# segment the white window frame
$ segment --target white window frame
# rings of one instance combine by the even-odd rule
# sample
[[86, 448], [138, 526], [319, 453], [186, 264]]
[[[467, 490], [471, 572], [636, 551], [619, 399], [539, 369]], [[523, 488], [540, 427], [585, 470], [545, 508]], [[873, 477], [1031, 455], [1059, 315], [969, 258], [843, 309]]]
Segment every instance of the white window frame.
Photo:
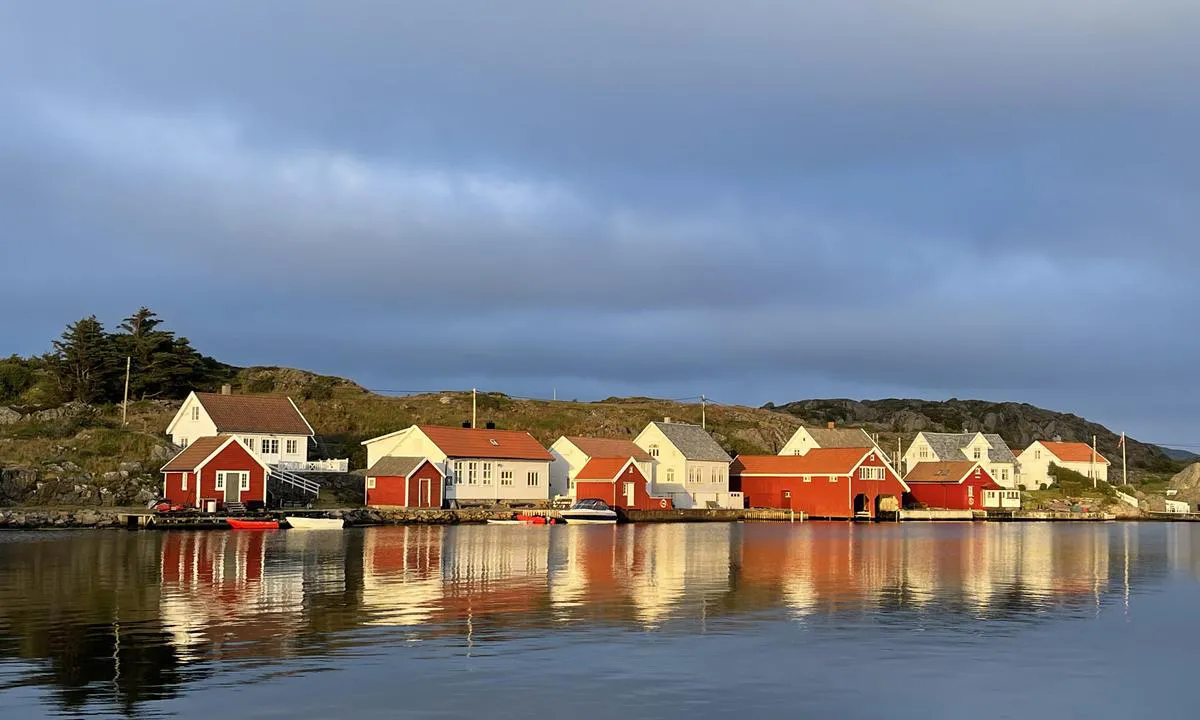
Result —
[[222, 472], [217, 472], [215, 482], [215, 491], [224, 492], [226, 488], [226, 480], [225, 471], [220, 471]]
[[[503, 470], [499, 472], [500, 486], [513, 486], [513, 471], [509, 470]], [[574, 488], [575, 480], [571, 480], [571, 487]]]
[[181, 482], [181, 488], [184, 492], [188, 490], [188, 477], [189, 473], [185, 472], [181, 473], [182, 477]]
[[475, 485], [477, 480], [478, 467], [478, 463], [474, 461], [467, 461], [467, 485]]
[[540, 483], [540, 473], [537, 471], [529, 471], [527, 474], [527, 485], [530, 487], [537, 487]]
[[492, 462], [483, 462], [481, 469], [481, 484], [486, 485], [491, 485]]
[[372, 477], [368, 477], [366, 480], [366, 489], [371, 490], [376, 489], [376, 478]]
[[182, 448], [186, 448], [188, 445], [188, 438], [182, 436], [179, 440], [179, 446]]
[[464, 481], [465, 467], [464, 462], [460, 460], [456, 460], [453, 464], [454, 483], [461, 485]]
[[260, 449], [262, 454], [267, 455], [272, 455], [279, 454], [279, 443], [278, 439], [270, 438], [263, 438], [260, 443]]
[[649, 447], [649, 453], [652, 458], [658, 458], [660, 455], [660, 450], [658, 444], [651, 444]]
[[859, 468], [860, 480], [882, 481], [886, 479], [885, 468], [878, 466], [863, 466]]
[[295, 439], [287, 439], [285, 442], [285, 454], [296, 454], [298, 451], [298, 441]]
[[239, 492], [250, 491], [250, 472], [241, 472], [239, 479]]
[[674, 477], [674, 468], [667, 468], [665, 474], [665, 482], [673, 484], [675, 482]]
[[191, 421], [198, 421], [200, 414], [200, 410], [199, 406], [193, 406], [191, 409]]
[[250, 437], [243, 437], [243, 443], [246, 448], [252, 452], [255, 450], [254, 438]]

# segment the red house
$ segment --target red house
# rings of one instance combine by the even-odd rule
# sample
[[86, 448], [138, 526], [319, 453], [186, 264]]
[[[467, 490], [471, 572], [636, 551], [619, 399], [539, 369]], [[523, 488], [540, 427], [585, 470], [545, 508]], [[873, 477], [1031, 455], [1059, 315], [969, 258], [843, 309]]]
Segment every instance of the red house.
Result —
[[737, 456], [730, 469], [730, 491], [742, 491], [748, 507], [790, 509], [818, 518], [850, 518], [865, 513], [874, 519], [879, 513], [899, 510], [901, 498], [908, 488], [877, 448], [816, 448], [803, 455]]
[[231, 503], [266, 505], [267, 483], [268, 467], [256, 454], [252, 453], [232, 434], [197, 438], [163, 467], [164, 481], [163, 496], [172, 504], [203, 508], [206, 500], [215, 500], [220, 509]]
[[905, 481], [910, 489], [910, 498], [929, 508], [967, 510], [980, 510], [984, 508], [983, 496], [985, 490], [999, 490], [1003, 489], [978, 462], [966, 461], [918, 462], [906, 476]]
[[666, 498], [650, 497], [648, 490], [648, 480], [638, 467], [636, 458], [631, 456], [624, 458], [592, 458], [580, 469], [575, 479], [575, 497], [579, 499], [601, 499], [613, 508], [643, 510], [672, 508], [672, 502]]
[[370, 507], [437, 508], [442, 507], [442, 491], [444, 484], [444, 473], [426, 457], [388, 457], [380, 458], [368, 471], [365, 482], [365, 504]]

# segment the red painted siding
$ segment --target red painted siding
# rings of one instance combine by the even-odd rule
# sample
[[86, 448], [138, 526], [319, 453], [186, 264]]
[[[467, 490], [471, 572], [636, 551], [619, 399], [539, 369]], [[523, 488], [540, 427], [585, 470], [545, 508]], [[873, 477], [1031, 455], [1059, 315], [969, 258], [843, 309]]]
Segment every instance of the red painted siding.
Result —
[[882, 496], [893, 496], [899, 503], [904, 489], [896, 475], [877, 455], [862, 462], [861, 467], [884, 467], [885, 480], [862, 480], [857, 469], [852, 479], [845, 475], [834, 475], [832, 482], [829, 475], [813, 475], [810, 482], [806, 482], [800, 477], [776, 476], [731, 477], [731, 486], [740, 487], [745, 496], [748, 507], [789, 509], [804, 513], [812, 517], [847, 518], [854, 516], [854, 497], [862, 493], [867, 499], [867, 508], [874, 517], [876, 500]]
[[985, 489], [1001, 489], [986, 470], [977, 466], [963, 483], [931, 482], [910, 481], [910, 493], [912, 498], [929, 508], [968, 510], [983, 509], [982, 494]]
[[[577, 480], [575, 497], [579, 499], [598, 498], [615, 508], [644, 510], [669, 508], [673, 506], [669, 499], [651, 497], [647, 491], [647, 481], [645, 477], [635, 465], [630, 464], [624, 470], [621, 476], [614, 481]], [[625, 490], [625, 483], [634, 483], [634, 502], [629, 504]]]
[[[195, 483], [195, 473], [169, 472], [164, 474], [164, 483], [163, 496], [173, 505], [182, 505], [188, 507], [196, 506]], [[187, 484], [185, 489], [183, 481], [186, 476]]]
[[[408, 480], [408, 494], [406, 499], [405, 490], [405, 478], [398, 476], [384, 476], [375, 478], [375, 487], [366, 489], [366, 505], [373, 507], [425, 507], [440, 508], [442, 504], [443, 477], [431, 463], [425, 461], [412, 475]], [[420, 491], [422, 479], [428, 482], [429, 496], [428, 501]]]
[[[249, 489], [238, 492], [239, 500], [243, 503], [256, 500], [266, 502], [266, 474], [264, 469], [239, 441], [229, 442], [217, 456], [213, 458], [200, 470], [200, 499], [216, 499], [220, 505], [225, 502], [226, 492], [216, 490], [216, 480], [217, 472], [232, 471], [243, 471], [249, 473]], [[196, 502], [193, 495], [192, 503]]]

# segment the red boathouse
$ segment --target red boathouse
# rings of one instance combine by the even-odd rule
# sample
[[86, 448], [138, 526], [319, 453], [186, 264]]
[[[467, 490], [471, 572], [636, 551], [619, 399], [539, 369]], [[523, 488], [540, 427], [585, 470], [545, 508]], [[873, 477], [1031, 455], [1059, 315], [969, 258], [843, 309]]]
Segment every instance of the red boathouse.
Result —
[[648, 492], [648, 480], [637, 466], [636, 457], [622, 458], [592, 458], [581, 468], [575, 479], [575, 498], [580, 499], [600, 499], [613, 508], [642, 510], [659, 509], [671, 509], [673, 505], [670, 499], [651, 497]]
[[787, 455], [737, 456], [730, 469], [730, 490], [744, 493], [747, 507], [786, 509], [794, 510], [815, 518], [850, 518], [864, 512], [874, 519], [881, 512], [899, 511], [901, 498], [908, 488], [876, 448], [816, 448], [801, 456]]
[[232, 434], [198, 438], [163, 466], [164, 481], [163, 496], [173, 505], [203, 508], [206, 500], [215, 500], [219, 508], [234, 502], [252, 507], [256, 504], [265, 505], [267, 497], [267, 476], [270, 469], [258, 456], [252, 453]]
[[441, 508], [444, 483], [444, 473], [428, 458], [388, 456], [379, 459], [368, 471], [365, 481], [365, 504], [370, 507], [421, 508]]
[[980, 510], [984, 508], [983, 496], [985, 490], [999, 490], [1003, 489], [978, 462], [967, 461], [918, 462], [905, 477], [911, 499], [929, 508], [965, 510]]

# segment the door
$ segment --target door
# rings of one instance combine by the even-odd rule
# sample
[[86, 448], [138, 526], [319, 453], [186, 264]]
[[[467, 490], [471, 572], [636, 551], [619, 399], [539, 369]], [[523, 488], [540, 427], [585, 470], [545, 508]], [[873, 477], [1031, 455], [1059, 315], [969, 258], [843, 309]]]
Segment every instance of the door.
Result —
[[781, 494], [781, 502], [780, 507], [787, 509], [792, 509], [791, 500], [791, 494], [790, 490], [783, 490]]
[[624, 488], [625, 502], [626, 506], [631, 508], [636, 506], [635, 485], [633, 482], [624, 482]]
[[418, 507], [432, 507], [431, 498], [431, 481], [427, 478], [422, 478], [419, 480], [418, 499]]
[[236, 472], [224, 472], [225, 484], [225, 493], [224, 498], [225, 502], [236, 502], [240, 501], [240, 494], [241, 474]]

